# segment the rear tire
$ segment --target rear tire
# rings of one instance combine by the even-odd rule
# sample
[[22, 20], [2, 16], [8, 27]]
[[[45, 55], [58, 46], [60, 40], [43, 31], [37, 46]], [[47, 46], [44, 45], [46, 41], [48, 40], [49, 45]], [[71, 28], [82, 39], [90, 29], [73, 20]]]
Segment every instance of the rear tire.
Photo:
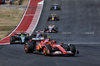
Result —
[[50, 9], [53, 10], [53, 7]]
[[10, 39], [10, 44], [15, 44], [15, 36], [11, 36]]
[[34, 45], [35, 41], [34, 43], [30, 42], [26, 42], [25, 45], [25, 52], [28, 53], [33, 53], [35, 47], [35, 43]]
[[57, 27], [55, 28], [56, 32], [58, 32], [58, 28]]
[[48, 21], [50, 21], [50, 17], [48, 17]]
[[43, 32], [45, 33], [46, 32], [46, 28], [44, 28]]
[[57, 21], [59, 21], [59, 16], [57, 16]]
[[2, 2], [2, 4], [5, 4], [5, 2]]
[[47, 34], [44, 34], [44, 38], [46, 39], [47, 38]]

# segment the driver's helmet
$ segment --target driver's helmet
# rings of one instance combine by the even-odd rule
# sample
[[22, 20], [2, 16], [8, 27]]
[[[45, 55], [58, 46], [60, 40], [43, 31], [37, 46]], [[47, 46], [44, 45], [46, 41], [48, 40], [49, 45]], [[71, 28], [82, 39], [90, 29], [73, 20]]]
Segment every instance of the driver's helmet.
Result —
[[52, 26], [52, 24], [48, 25], [51, 26]]
[[53, 4], [56, 5], [57, 5], [57, 3]]
[[23, 33], [23, 31], [20, 32]]
[[53, 16], [55, 16], [54, 12], [52, 15]]
[[51, 37], [50, 36], [46, 37], [50, 39]]
[[25, 35], [21, 34], [21, 38], [22, 37]]
[[40, 32], [40, 30], [37, 31]]
[[37, 33], [40, 33], [40, 30], [38, 30]]

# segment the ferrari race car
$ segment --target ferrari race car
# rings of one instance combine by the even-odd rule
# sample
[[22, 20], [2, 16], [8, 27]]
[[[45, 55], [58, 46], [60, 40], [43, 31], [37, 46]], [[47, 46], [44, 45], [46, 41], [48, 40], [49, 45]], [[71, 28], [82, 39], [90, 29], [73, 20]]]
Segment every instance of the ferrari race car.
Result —
[[54, 4], [52, 5], [50, 10], [61, 10], [60, 6], [58, 4]]
[[15, 33], [13, 37], [12, 35], [10, 38], [10, 44], [15, 44], [18, 43], [16, 44], [22, 43], [20, 44], [27, 42], [30, 38], [29, 33]]
[[63, 43], [59, 44], [56, 43], [56, 41], [51, 41], [50, 39], [46, 39], [38, 43], [34, 41], [31, 40], [29, 41], [25, 44], [25, 48], [24, 48], [26, 53], [37, 53], [42, 54], [46, 56], [47, 55], [65, 55], [74, 56], [77, 52], [79, 55], [79, 51], [75, 48], [75, 45], [71, 44], [69, 44], [65, 47], [63, 47]]
[[59, 21], [59, 17], [55, 14], [51, 14], [48, 18], [48, 21]]
[[42, 31], [36, 31], [36, 33], [33, 33], [32, 36], [32, 40], [36, 41], [40, 41], [46, 39], [47, 38], [47, 34], [46, 34]]
[[58, 32], [58, 28], [56, 27], [54, 26], [56, 25], [48, 25], [48, 27], [44, 29], [44, 32], [50, 33], [54, 33]]

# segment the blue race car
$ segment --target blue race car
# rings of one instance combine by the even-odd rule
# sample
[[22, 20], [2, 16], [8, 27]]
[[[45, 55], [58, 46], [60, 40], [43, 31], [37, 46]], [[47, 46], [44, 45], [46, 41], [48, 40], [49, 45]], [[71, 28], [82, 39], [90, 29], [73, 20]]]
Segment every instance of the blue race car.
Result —
[[33, 33], [32, 36], [32, 40], [37, 41], [41, 41], [47, 38], [47, 34], [46, 34], [42, 31], [38, 30], [38, 31], [35, 32], [37, 33]]
[[58, 4], [54, 4], [52, 5], [50, 10], [61, 10], [60, 6]]

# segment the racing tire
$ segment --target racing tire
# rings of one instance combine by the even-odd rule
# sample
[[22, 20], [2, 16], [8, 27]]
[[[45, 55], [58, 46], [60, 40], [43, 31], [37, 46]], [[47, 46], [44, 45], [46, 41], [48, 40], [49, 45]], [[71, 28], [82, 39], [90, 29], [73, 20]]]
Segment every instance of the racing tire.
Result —
[[59, 18], [55, 18], [54, 22], [55, 21], [59, 21]]
[[11, 36], [10, 39], [10, 44], [15, 44], [15, 36]]
[[3, 2], [2, 0], [1, 4], [5, 4], [4, 0]]
[[50, 16], [49, 16], [47, 21], [50, 21]]
[[59, 7], [57, 10], [61, 10]]
[[26, 42], [25, 45], [24, 49], [25, 47], [25, 52], [28, 53], [33, 53], [34, 49], [34, 46], [32, 42]]
[[50, 19], [46, 20], [49, 21], [50, 21]]
[[53, 10], [53, 6], [52, 8], [49, 10]]
[[58, 32], [58, 28], [57, 27], [55, 28], [56, 32]]
[[46, 39], [47, 38], [47, 34], [44, 34], [44, 38]]
[[50, 45], [45, 45], [43, 49], [43, 52], [44, 56], [47, 56], [51, 54], [52, 48]]
[[71, 44], [67, 47], [67, 50], [71, 51], [73, 54], [69, 54], [69, 56], [74, 56], [76, 52], [76, 50], [75, 45]]
[[59, 20], [59, 16], [56, 16], [56, 20]]
[[45, 33], [47, 29], [45, 27], [43, 31]]
[[51, 21], [52, 19], [52, 17], [50, 16], [48, 16], [48, 21]]
[[59, 10], [61, 10], [60, 7]]

